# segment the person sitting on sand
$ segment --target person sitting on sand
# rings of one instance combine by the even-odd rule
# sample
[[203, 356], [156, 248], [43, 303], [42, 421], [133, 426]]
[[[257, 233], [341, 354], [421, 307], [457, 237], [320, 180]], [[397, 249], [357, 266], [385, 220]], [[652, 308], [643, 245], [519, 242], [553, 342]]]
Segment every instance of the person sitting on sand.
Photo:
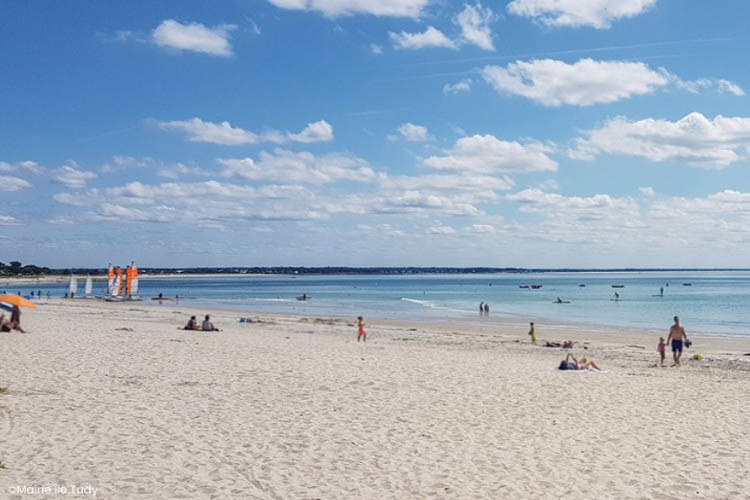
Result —
[[13, 330], [19, 331], [21, 333], [27, 333], [20, 325], [19, 321], [14, 321], [12, 315], [10, 320], [6, 320], [4, 314], [0, 314], [0, 332], [10, 332]]
[[185, 324], [184, 330], [199, 330], [203, 329], [198, 325], [197, 321], [196, 316], [192, 315], [190, 318], [186, 325]]
[[216, 328], [210, 320], [210, 316], [206, 315], [204, 320], [202, 324], [202, 330], [205, 331], [221, 331], [217, 328]]
[[[590, 361], [585, 358], [577, 359], [571, 354], [573, 353], [568, 353], [565, 359], [560, 363], [559, 368], [561, 370], [594, 370], [601, 371], [594, 361]], [[572, 358], [572, 362], [570, 361]]]

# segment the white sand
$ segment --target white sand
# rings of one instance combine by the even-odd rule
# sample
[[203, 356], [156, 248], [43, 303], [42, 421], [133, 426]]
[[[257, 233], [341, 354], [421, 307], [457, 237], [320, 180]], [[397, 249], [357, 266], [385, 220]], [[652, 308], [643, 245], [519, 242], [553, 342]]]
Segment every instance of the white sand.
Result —
[[[240, 324], [236, 313], [214, 312], [214, 323], [225, 331], [211, 333], [177, 331], [191, 312], [180, 305], [164, 306], [56, 300], [24, 313], [23, 322], [32, 334], [0, 333], [0, 401], [0, 498], [85, 498], [96, 487], [96, 499], [354, 499], [487, 498], [738, 499], [750, 496], [750, 356], [750, 340], [694, 337], [694, 351], [710, 356], [714, 361], [685, 361], [681, 368], [655, 368], [657, 335], [633, 332], [622, 335], [552, 331], [539, 324], [540, 340], [570, 338], [580, 341], [573, 353], [593, 357], [607, 373], [562, 372], [555, 369], [564, 351], [530, 346], [523, 325], [427, 325], [371, 322], [369, 343], [356, 343], [354, 321], [310, 319], [261, 315], [262, 323]], [[21, 486], [53, 489], [51, 493], [18, 494]], [[88, 493], [70, 494], [70, 486], [89, 487]]]

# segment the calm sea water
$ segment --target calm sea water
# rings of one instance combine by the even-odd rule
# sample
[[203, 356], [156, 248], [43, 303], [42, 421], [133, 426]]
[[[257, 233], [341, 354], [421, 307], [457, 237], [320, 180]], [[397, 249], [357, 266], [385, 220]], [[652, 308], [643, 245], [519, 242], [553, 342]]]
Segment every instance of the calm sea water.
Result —
[[[389, 319], [464, 320], [479, 319], [478, 306], [481, 300], [490, 304], [490, 321], [508, 319], [561, 322], [610, 327], [667, 328], [675, 314], [679, 315], [689, 331], [721, 334], [750, 335], [750, 271], [719, 272], [707, 271], [688, 273], [662, 272], [625, 273], [575, 273], [436, 275], [385, 276], [379, 275], [345, 276], [237, 276], [214, 278], [141, 278], [141, 297], [152, 297], [160, 293], [168, 297], [180, 296], [181, 302], [193, 306], [211, 306], [237, 310], [239, 316], [260, 312], [354, 317], [358, 315]], [[8, 292], [39, 290], [61, 296], [67, 289], [66, 285], [40, 285], [15, 287]], [[103, 281], [94, 281], [94, 295], [104, 295], [106, 286]], [[543, 285], [536, 291], [519, 285]], [[305, 301], [296, 300], [305, 293], [311, 298]], [[557, 296], [570, 303], [555, 304]], [[621, 294], [619, 300], [614, 300], [614, 292]], [[660, 288], [664, 288], [664, 296], [659, 296]]]

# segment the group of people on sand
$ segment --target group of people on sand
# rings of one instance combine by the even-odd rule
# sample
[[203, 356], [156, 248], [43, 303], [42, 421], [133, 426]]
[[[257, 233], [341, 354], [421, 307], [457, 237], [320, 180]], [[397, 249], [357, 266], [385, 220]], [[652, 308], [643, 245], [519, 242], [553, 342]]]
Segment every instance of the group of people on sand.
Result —
[[210, 319], [210, 315], [205, 315], [204, 321], [199, 325], [195, 315], [192, 315], [189, 320], [183, 329], [183, 330], [204, 331], [221, 331], [220, 329], [216, 328]]
[[480, 315], [485, 315], [485, 316], [489, 315], [489, 312], [490, 308], [488, 303], [482, 301], [479, 305], [479, 311]]
[[5, 314], [0, 314], [0, 332], [10, 332], [14, 330], [23, 333], [27, 333], [21, 326], [20, 321], [21, 313], [20, 309], [17, 305], [13, 305], [12, 308], [10, 318], [6, 320], [5, 318]]
[[[674, 323], [670, 328], [666, 343], [664, 337], [660, 337], [657, 349], [660, 355], [661, 366], [664, 366], [666, 355], [666, 346], [670, 345], [673, 357], [673, 362], [672, 367], [680, 366], [680, 361], [683, 349], [691, 346], [692, 342], [688, 339], [684, 328], [681, 324], [678, 316], [673, 316]], [[588, 360], [585, 358], [577, 359], [569, 352], [565, 359], [560, 362], [559, 370], [595, 370], [600, 371], [600, 369], [593, 360]], [[536, 334], [533, 322], [530, 322], [531, 327], [529, 333], [532, 337], [532, 343], [536, 343]], [[572, 341], [566, 341], [559, 347], [568, 348], [572, 348]]]

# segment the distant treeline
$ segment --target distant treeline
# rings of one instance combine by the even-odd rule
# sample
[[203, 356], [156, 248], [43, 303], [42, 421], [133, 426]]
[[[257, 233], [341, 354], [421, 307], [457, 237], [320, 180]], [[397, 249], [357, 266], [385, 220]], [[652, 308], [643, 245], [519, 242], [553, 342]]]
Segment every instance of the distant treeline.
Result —
[[[384, 275], [447, 274], [473, 274], [518, 273], [577, 272], [650, 272], [659, 271], [682, 272], [709, 271], [747, 271], [748, 269], [717, 268], [711, 269], [687, 268], [627, 268], [613, 269], [554, 268], [482, 267], [342, 267], [338, 266], [318, 267], [273, 266], [275, 267], [203, 267], [181, 268], [156, 268], [140, 267], [140, 275], [179, 274], [244, 274], [325, 275], [361, 275], [365, 274]], [[89, 268], [53, 269], [31, 265], [23, 266], [19, 261], [14, 261], [7, 265], [0, 262], [0, 276], [32, 276], [81, 274], [103, 274], [107, 272], [106, 268]]]
[[56, 274], [56, 272], [47, 267], [41, 267], [34, 265], [22, 265], [22, 263], [18, 261], [11, 261], [8, 265], [0, 261], [0, 276], [34, 276]]

